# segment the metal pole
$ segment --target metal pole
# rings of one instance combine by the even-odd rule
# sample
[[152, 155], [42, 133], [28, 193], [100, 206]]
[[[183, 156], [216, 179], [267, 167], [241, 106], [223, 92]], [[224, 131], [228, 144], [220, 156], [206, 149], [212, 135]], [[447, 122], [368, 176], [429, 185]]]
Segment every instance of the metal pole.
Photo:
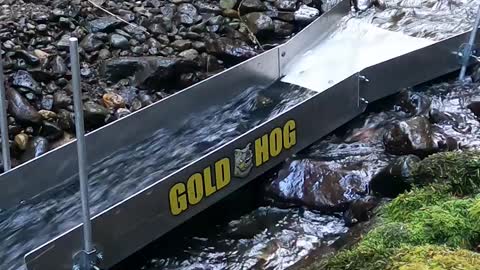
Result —
[[478, 28], [480, 21], [480, 6], [479, 6], [473, 28], [470, 34], [469, 41], [464, 50], [462, 53], [462, 65], [459, 77], [459, 80], [462, 81], [464, 80], [468, 63], [470, 59], [472, 53], [472, 49], [474, 44]]
[[84, 252], [88, 254], [96, 252], [95, 251], [92, 244], [92, 234], [89, 205], [87, 163], [86, 154], [86, 149], [84, 133], [83, 108], [80, 81], [80, 69], [78, 47], [78, 39], [73, 37], [70, 40], [70, 54], [72, 74], [72, 84], [74, 99], [76, 133], [78, 157], [79, 175], [83, 219]]
[[3, 60], [0, 54], [0, 128], [2, 144], [2, 155], [4, 171], [6, 172], [11, 169], [10, 151], [8, 131], [8, 125], [6, 105], [6, 100], [3, 69]]

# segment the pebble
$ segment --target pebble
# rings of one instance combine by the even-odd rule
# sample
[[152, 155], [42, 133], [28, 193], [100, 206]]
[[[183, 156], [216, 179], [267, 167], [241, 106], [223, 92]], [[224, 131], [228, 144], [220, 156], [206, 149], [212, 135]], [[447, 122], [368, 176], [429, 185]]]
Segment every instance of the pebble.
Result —
[[24, 133], [19, 133], [21, 134], [17, 134], [14, 138], [15, 145], [22, 151], [26, 150], [29, 141], [29, 137], [28, 135]]
[[124, 49], [128, 49], [129, 47], [129, 42], [127, 38], [121, 35], [117, 34], [112, 34], [110, 37], [110, 43], [113, 48]]
[[107, 93], [103, 95], [103, 101], [104, 105], [108, 108], [121, 108], [125, 106], [125, 102], [122, 96], [119, 95], [114, 93]]

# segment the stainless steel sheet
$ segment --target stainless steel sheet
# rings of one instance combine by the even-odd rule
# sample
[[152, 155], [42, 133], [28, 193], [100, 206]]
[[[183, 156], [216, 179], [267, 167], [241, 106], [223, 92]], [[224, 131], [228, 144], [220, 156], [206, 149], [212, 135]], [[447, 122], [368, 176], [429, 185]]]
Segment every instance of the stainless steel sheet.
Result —
[[[229, 194], [244, 185], [294, 153], [302, 149], [340, 126], [362, 112], [362, 108], [358, 106], [357, 76], [352, 76], [332, 88], [309, 99], [215, 150], [167, 177], [158, 181], [138, 193], [95, 216], [92, 223], [94, 243], [105, 253], [102, 267], [108, 267], [118, 262]], [[26, 255], [25, 259], [28, 269], [42, 270], [53, 269], [63, 270], [71, 269], [71, 258], [73, 253], [81, 249], [81, 225], [71, 230]], [[252, 151], [251, 171], [242, 177], [236, 176], [236, 167], [235, 152], [246, 148]], [[189, 197], [188, 208], [180, 213], [171, 210], [171, 204], [169, 199], [176, 196], [179, 186], [182, 200], [187, 200], [187, 193]], [[217, 191], [207, 196], [208, 190], [213, 190], [204, 183], [202, 192], [193, 189], [195, 178], [209, 179], [212, 175], [209, 185], [217, 187]], [[226, 184], [219, 180], [227, 178], [231, 179]]]

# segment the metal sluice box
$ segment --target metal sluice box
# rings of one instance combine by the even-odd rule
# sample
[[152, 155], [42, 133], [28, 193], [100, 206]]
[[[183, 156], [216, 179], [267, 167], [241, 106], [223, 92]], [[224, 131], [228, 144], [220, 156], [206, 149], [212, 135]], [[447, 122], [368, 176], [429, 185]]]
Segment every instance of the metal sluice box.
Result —
[[[92, 220], [93, 240], [96, 248], [103, 253], [100, 267], [109, 268], [268, 170], [288, 157], [318, 140], [363, 112], [368, 103], [392, 94], [405, 87], [413, 86], [459, 69], [458, 59], [454, 53], [467, 38], [468, 32], [443, 41], [421, 45], [398, 55], [394, 54], [378, 57], [375, 63], [358, 60], [360, 64], [344, 73], [343, 78], [311, 91], [309, 97], [264, 120], [232, 137], [221, 138], [204, 149], [205, 153], [199, 156], [190, 156], [177, 166], [166, 169], [168, 163], [143, 168], [149, 172], [149, 181], [144, 185], [125, 185], [138, 190], [105, 207], [91, 206], [97, 210]], [[221, 107], [228, 101], [244, 94], [252, 85], [267, 88], [280, 79], [301, 86], [310, 83], [302, 79], [301, 74], [329, 81], [328, 74], [317, 74], [316, 70], [329, 70], [321, 67], [326, 62], [304, 65], [305, 58], [324, 57], [319, 49], [334, 46], [336, 30], [341, 19], [349, 13], [349, 1], [342, 1], [331, 10], [324, 14], [286, 43], [115, 122], [87, 135], [87, 153], [90, 163], [108, 168], [109, 162], [108, 157], [114, 156], [127, 146], [146, 141], [146, 146], [130, 148], [132, 154], [148, 150], [148, 140], [160, 130], [167, 129], [178, 130], [178, 123], [185, 123], [194, 115], [200, 115], [211, 107]], [[74, 141], [0, 176], [0, 187], [5, 194], [0, 199], [0, 208], [14, 208], [20, 200], [37, 201], [47, 194], [77, 179], [76, 147]], [[25, 254], [25, 263], [28, 269], [43, 270], [62, 269], [72, 269], [72, 259], [82, 248], [82, 226], [79, 221], [77, 225], [57, 233], [56, 237]], [[170, 149], [173, 156], [182, 154], [176, 151], [172, 141], [164, 141], [162, 147]], [[339, 54], [338, 64], [350, 61], [347, 54]], [[386, 39], [399, 35], [386, 33]], [[100, 175], [102, 169], [91, 168]], [[57, 230], [61, 225], [49, 224]], [[119, 187], [123, 187], [121, 182], [115, 182]], [[131, 173], [123, 167], [127, 176]], [[231, 121], [240, 121], [233, 116]], [[363, 40], [356, 40], [357, 45]]]

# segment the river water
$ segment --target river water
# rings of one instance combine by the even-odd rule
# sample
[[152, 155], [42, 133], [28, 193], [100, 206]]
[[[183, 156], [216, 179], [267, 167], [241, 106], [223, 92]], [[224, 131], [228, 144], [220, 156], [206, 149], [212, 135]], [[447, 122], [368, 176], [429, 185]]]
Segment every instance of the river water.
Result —
[[[126, 147], [92, 166], [90, 181], [92, 212], [97, 213], [186, 164], [220, 144], [236, 137], [251, 128], [313, 95], [312, 91], [282, 83], [277, 83], [266, 89], [252, 87], [222, 106], [213, 107], [201, 114], [194, 115], [177, 130], [159, 130], [150, 138], [138, 144]], [[283, 269], [294, 264], [322, 245], [328, 245], [348, 230], [339, 217], [301, 208], [282, 209], [269, 205], [263, 205], [248, 213], [236, 218], [201, 237], [190, 237], [171, 254], [150, 252], [150, 256], [137, 263], [138, 269]], [[44, 196], [0, 213], [0, 263], [3, 270], [23, 269], [23, 255], [62, 232], [75, 226], [80, 222], [79, 198], [77, 181], [72, 178], [72, 183]], [[368, 11], [350, 20], [369, 21], [383, 28], [403, 32], [413, 36], [437, 39], [446, 37], [469, 28], [476, 7], [473, 1], [443, 1], [423, 3], [419, 1], [391, 1], [384, 12]], [[392, 157], [383, 154], [381, 134], [393, 120], [408, 117], [396, 104], [368, 113], [356, 119], [340, 133], [332, 134], [305, 152], [313, 157], [328, 159], [339, 164], [359, 158], [387, 164]], [[422, 91], [432, 100], [431, 106], [443, 110], [454, 120], [440, 123], [439, 129], [466, 145], [474, 147], [478, 141], [478, 121], [457, 103], [460, 95], [468, 101], [470, 93], [479, 93], [478, 85], [455, 87], [447, 83], [442, 83]], [[369, 170], [364, 173], [372, 176], [376, 171]], [[239, 237], [238, 231], [249, 231]]]

